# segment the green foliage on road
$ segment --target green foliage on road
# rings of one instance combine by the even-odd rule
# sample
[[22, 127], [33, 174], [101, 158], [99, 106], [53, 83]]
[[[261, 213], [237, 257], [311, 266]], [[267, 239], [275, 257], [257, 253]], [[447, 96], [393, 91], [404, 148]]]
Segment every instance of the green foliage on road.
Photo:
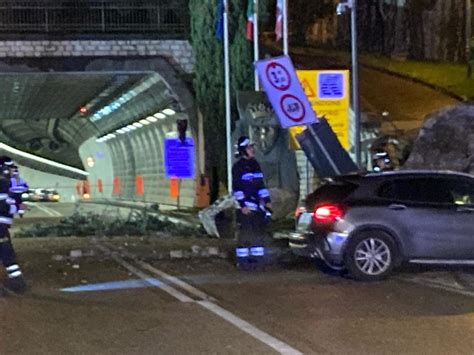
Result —
[[76, 212], [72, 216], [62, 219], [59, 224], [53, 223], [41, 223], [27, 228], [23, 228], [19, 231], [15, 233], [15, 237], [20, 238], [43, 237], [67, 237], [76, 236], [80, 237], [97, 236], [162, 236], [199, 237], [205, 235], [203, 228], [200, 226], [194, 226], [175, 222], [164, 216], [152, 215], [138, 211], [131, 211], [127, 218], [121, 218], [118, 216], [105, 216], [101, 214]]

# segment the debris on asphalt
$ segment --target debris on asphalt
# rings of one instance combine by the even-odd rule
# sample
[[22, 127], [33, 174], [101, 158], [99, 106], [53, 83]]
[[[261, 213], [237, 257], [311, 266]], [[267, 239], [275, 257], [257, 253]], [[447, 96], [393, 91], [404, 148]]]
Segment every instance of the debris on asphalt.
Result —
[[71, 250], [69, 254], [71, 258], [78, 258], [82, 257], [83, 253], [82, 254], [82, 250]]
[[170, 258], [183, 258], [183, 251], [181, 250], [174, 250], [170, 251]]
[[78, 264], [73, 264], [72, 267], [74, 269], [79, 269], [80, 267], [80, 265]]

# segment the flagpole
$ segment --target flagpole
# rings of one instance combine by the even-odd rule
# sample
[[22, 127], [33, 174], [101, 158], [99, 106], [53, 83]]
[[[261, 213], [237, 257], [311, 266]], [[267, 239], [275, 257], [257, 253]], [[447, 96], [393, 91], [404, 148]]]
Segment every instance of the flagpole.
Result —
[[283, 14], [282, 12], [283, 20], [283, 49], [284, 55], [288, 56], [289, 52], [288, 39], [288, 10], [287, 1], [289, 0], [283, 0]]
[[[258, 23], [259, 15], [259, 0], [253, 0], [254, 5], [253, 26], [253, 33], [254, 55], [254, 62], [256, 62], [260, 59], [259, 56], [259, 27]], [[260, 86], [258, 74], [257, 70], [255, 68], [254, 75], [255, 91], [259, 91], [260, 90]]]
[[228, 17], [228, 0], [223, 0], [224, 8], [223, 21], [224, 19], [224, 58], [225, 80], [225, 101], [226, 123], [226, 139], [227, 161], [227, 168], [228, 190], [231, 194], [233, 189], [232, 182], [232, 153], [231, 130], [231, 110], [230, 87], [230, 74], [229, 51], [229, 40]]

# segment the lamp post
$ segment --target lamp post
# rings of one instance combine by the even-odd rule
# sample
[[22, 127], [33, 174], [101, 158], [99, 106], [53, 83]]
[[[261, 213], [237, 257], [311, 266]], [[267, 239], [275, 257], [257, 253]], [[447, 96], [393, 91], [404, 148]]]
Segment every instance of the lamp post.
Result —
[[360, 122], [360, 111], [359, 88], [358, 61], [357, 31], [357, 0], [346, 0], [340, 2], [337, 6], [337, 14], [340, 15], [344, 13], [349, 8], [351, 12], [351, 46], [352, 68], [351, 75], [352, 73], [352, 107], [354, 114], [354, 152], [357, 165], [361, 168], [361, 145]]

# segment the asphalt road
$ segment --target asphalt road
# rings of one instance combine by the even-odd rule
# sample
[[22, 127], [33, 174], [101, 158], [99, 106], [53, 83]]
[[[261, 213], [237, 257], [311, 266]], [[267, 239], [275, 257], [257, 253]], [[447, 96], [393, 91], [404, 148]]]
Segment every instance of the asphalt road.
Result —
[[[325, 353], [375, 354], [396, 353], [472, 354], [474, 346], [474, 293], [435, 288], [423, 283], [410, 283], [404, 274], [381, 283], [361, 283], [337, 276], [330, 276], [315, 270], [312, 264], [304, 261], [280, 263], [259, 274], [237, 272], [229, 260], [216, 258], [177, 260], [155, 260], [150, 252], [163, 248], [163, 241], [134, 238], [106, 239], [51, 238], [47, 239], [19, 239], [13, 240], [32, 289], [23, 297], [9, 296], [0, 298], [0, 354], [7, 354], [187, 354], [204, 353], [208, 354]], [[104, 282], [101, 290], [85, 292], [62, 292], [65, 287], [86, 286], [91, 287]], [[63, 214], [72, 213], [74, 206], [66, 204], [44, 205]], [[79, 249], [85, 256], [75, 259], [66, 258], [70, 251]], [[111, 290], [109, 282], [127, 281], [118, 288]], [[40, 219], [49, 213], [31, 210]]]

